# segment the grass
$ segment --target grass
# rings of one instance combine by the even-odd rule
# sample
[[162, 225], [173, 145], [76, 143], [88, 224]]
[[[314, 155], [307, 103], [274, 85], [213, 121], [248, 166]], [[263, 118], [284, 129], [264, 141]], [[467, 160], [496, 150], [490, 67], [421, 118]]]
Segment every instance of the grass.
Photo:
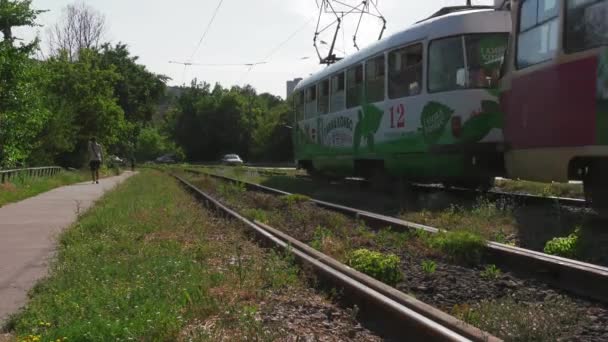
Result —
[[580, 198], [584, 198], [583, 188], [581, 184], [561, 183], [545, 183], [517, 180], [496, 180], [495, 187], [499, 190], [507, 192], [521, 193], [525, 193], [547, 197], [552, 196], [559, 197]]
[[[11, 181], [0, 185], [0, 207], [10, 203], [17, 202], [27, 198], [35, 196], [41, 193], [46, 192], [55, 188], [80, 182], [89, 181], [91, 176], [89, 171], [63, 171], [54, 176], [30, 178], [24, 177], [11, 179]], [[112, 171], [104, 170], [100, 176], [104, 176], [113, 175]]]
[[[300, 285], [298, 270], [291, 261], [277, 254], [265, 254], [245, 238], [235, 225], [210, 216], [174, 181], [155, 171], [144, 172], [128, 180], [106, 196], [74, 225], [60, 236], [57, 256], [51, 267], [50, 276], [31, 291], [31, 297], [26, 309], [12, 317], [6, 327], [19, 339], [38, 338], [44, 341], [61, 339], [97, 341], [114, 340], [242, 340], [243, 336], [258, 340], [275, 339], [273, 331], [257, 320], [258, 302], [271, 291], [287, 291]], [[210, 320], [214, 322], [211, 327], [201, 323]]]
[[504, 243], [511, 242], [508, 237], [517, 235], [517, 222], [510, 207], [499, 202], [494, 202], [480, 197], [472, 208], [465, 208], [460, 206], [452, 205], [448, 209], [437, 211], [423, 210], [415, 212], [404, 212], [399, 215], [402, 219], [451, 231], [466, 231], [481, 236], [485, 239]]
[[452, 314], [457, 317], [484, 330], [489, 332], [505, 341], [555, 341], [564, 336], [564, 327], [572, 326], [580, 319], [576, 312], [576, 305], [569, 300], [560, 297], [547, 300], [542, 303], [535, 303], [517, 302], [511, 298], [507, 297], [495, 300], [485, 301], [472, 305], [465, 304], [454, 307]]
[[426, 240], [429, 246], [444, 253], [454, 261], [474, 265], [480, 263], [484, 252], [486, 243], [484, 239], [478, 235], [465, 231], [450, 231], [446, 232], [441, 232], [428, 236]]

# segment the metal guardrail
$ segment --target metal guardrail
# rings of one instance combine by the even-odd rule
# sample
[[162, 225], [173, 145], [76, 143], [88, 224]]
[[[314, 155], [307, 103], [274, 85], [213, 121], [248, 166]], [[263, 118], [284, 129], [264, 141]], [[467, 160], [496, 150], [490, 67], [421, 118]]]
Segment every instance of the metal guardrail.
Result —
[[36, 177], [41, 177], [52, 176], [58, 174], [62, 169], [61, 167], [54, 166], [50, 167], [40, 167], [28, 168], [16, 169], [0, 170], [0, 184], [5, 183], [16, 177], [27, 177], [31, 178]]

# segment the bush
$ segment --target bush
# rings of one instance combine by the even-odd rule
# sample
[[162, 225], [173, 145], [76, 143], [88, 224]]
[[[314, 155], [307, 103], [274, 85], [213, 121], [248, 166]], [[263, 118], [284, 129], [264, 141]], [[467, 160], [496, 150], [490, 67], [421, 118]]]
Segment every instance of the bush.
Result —
[[359, 249], [350, 253], [348, 257], [348, 265], [359, 271], [387, 284], [394, 286], [403, 279], [400, 263], [401, 262], [399, 257], [393, 254], [383, 254], [379, 252], [372, 251], [365, 249]]
[[580, 233], [579, 229], [576, 229], [575, 232], [566, 237], [557, 237], [550, 240], [545, 244], [544, 251], [545, 253], [559, 256], [563, 257], [570, 258], [576, 257], [577, 253], [579, 233]]
[[429, 238], [430, 247], [438, 249], [445, 253], [455, 260], [461, 262], [472, 264], [475, 264], [480, 262], [485, 246], [485, 240], [480, 236], [470, 232], [462, 231], [455, 231], [451, 232], [441, 232]]

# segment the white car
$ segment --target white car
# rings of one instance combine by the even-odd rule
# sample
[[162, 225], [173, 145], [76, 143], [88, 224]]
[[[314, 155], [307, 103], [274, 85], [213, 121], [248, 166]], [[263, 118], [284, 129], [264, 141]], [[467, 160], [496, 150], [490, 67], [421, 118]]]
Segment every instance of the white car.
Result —
[[221, 161], [223, 164], [230, 165], [242, 165], [243, 163], [242, 159], [237, 155], [235, 154], [228, 154], [224, 156]]

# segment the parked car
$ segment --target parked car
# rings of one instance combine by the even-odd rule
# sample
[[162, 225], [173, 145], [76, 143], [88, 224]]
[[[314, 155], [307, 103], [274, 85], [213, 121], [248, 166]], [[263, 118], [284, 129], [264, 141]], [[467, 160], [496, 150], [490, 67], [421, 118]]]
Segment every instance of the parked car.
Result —
[[117, 165], [121, 166], [125, 165], [125, 161], [119, 157], [115, 155], [110, 155], [108, 158], [108, 162], [109, 164], [114, 166]]
[[174, 156], [172, 155], [164, 155], [160, 157], [158, 157], [155, 161], [156, 163], [163, 164], [172, 164], [176, 162]]
[[227, 154], [221, 159], [222, 164], [229, 165], [242, 165], [243, 163], [242, 159], [237, 155], [235, 154]]

